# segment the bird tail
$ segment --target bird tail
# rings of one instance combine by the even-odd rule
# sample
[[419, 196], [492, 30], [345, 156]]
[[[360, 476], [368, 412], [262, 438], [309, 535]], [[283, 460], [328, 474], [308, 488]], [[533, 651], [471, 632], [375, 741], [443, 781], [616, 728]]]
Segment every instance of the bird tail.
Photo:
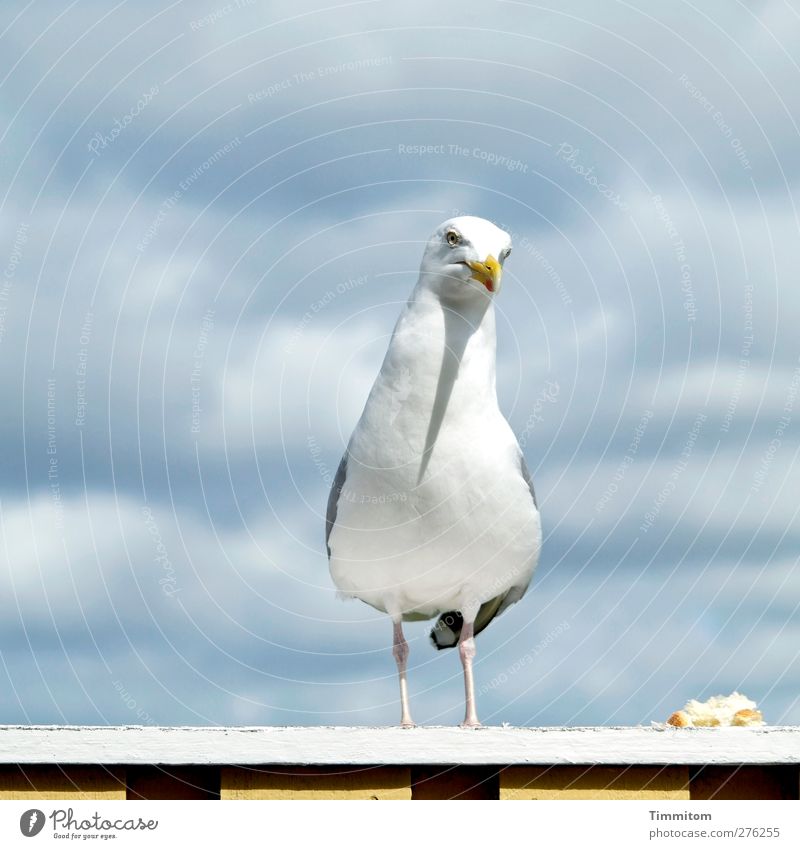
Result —
[[457, 644], [463, 624], [463, 617], [456, 610], [441, 614], [430, 633], [430, 638], [433, 645], [437, 650], [453, 647]]
[[[442, 614], [437, 621], [430, 633], [431, 642], [437, 650], [454, 647], [457, 645], [463, 625], [463, 617], [459, 611], [451, 611]], [[482, 604], [476, 617], [474, 628], [475, 635], [481, 632], [498, 613], [505, 596], [501, 595]]]

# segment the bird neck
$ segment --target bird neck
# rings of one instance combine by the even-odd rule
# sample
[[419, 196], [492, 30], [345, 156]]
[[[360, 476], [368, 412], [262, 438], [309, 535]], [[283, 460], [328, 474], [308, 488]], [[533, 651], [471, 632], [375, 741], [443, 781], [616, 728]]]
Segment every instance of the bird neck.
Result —
[[393, 461], [409, 454], [416, 469], [416, 484], [423, 480], [442, 434], [460, 433], [462, 425], [473, 428], [481, 421], [496, 414], [497, 402], [495, 370], [496, 346], [494, 309], [489, 297], [482, 303], [445, 303], [437, 295], [418, 286], [410, 298], [397, 323], [380, 372], [371, 391], [354, 438], [355, 455], [372, 458], [368, 462], [379, 465], [386, 460], [370, 440], [359, 443], [360, 434], [381, 432]]
[[424, 479], [441, 434], [448, 424], [474, 423], [497, 407], [496, 384], [496, 341], [494, 308], [490, 298], [470, 297], [471, 292], [456, 301], [447, 301], [419, 284], [407, 306], [393, 342], [413, 327], [418, 347], [414, 350], [401, 343], [414, 366], [416, 399], [427, 420], [427, 429], [422, 444], [417, 446], [420, 462], [416, 481], [419, 485]]
[[466, 297], [449, 299], [432, 290], [421, 281], [412, 293], [397, 330], [412, 330], [423, 337], [417, 342], [425, 348], [426, 357], [414, 357], [418, 367], [428, 368], [436, 373], [439, 384], [443, 380], [461, 384], [463, 391], [471, 394], [478, 404], [491, 400], [496, 401], [495, 377], [496, 373], [496, 334], [494, 305], [491, 297], [476, 297], [471, 291]]

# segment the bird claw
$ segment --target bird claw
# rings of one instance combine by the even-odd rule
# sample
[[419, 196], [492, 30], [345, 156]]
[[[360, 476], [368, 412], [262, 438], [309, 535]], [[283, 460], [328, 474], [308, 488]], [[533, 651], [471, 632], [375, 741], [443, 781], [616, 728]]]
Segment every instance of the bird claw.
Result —
[[483, 727], [481, 722], [478, 719], [468, 720], [465, 719], [460, 725], [461, 728], [469, 729], [472, 728], [479, 728]]

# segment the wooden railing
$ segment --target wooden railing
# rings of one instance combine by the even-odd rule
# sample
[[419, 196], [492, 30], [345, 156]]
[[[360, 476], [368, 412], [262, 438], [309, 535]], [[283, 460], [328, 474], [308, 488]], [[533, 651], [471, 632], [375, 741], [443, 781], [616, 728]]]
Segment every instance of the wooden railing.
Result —
[[47, 726], [0, 726], [0, 799], [272, 799], [303, 798], [400, 799], [796, 799], [800, 798], [800, 727], [694, 729], [652, 728], [412, 728], [203, 727], [199, 728]]

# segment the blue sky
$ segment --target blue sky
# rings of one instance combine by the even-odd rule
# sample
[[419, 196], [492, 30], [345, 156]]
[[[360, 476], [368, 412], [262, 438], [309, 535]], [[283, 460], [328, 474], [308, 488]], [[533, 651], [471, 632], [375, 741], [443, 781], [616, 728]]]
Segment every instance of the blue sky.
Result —
[[[476, 679], [482, 720], [520, 724], [624, 724], [662, 720], [688, 699], [739, 689], [760, 702], [770, 723], [799, 723], [800, 541], [797, 518], [800, 368], [797, 215], [800, 15], [788, 2], [730, 3], [400, 3], [105, 3], [8, 2], [0, 46], [1, 176], [0, 413], [0, 722], [216, 724], [390, 724], [399, 716], [389, 623], [365, 605], [337, 600], [328, 573], [322, 534], [328, 485], [382, 358], [396, 315], [413, 287], [424, 241], [439, 222], [455, 213], [479, 214], [505, 226], [516, 240], [498, 303], [498, 394], [535, 478], [546, 537], [532, 590], [479, 638]], [[425, 623], [409, 625], [411, 702], [418, 722], [454, 723], [464, 710], [458, 656], [431, 650]]]

